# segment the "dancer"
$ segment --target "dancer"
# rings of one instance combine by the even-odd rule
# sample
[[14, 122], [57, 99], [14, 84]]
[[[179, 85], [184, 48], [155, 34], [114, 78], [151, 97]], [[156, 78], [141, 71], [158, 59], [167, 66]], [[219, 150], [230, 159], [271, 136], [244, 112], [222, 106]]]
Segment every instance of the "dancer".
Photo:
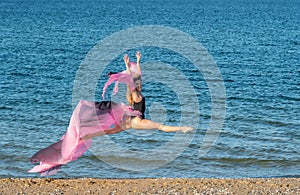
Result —
[[115, 94], [117, 91], [117, 85], [119, 81], [128, 85], [127, 100], [128, 98], [129, 107], [123, 103], [118, 104], [112, 101], [93, 102], [82, 100], [81, 99], [74, 110], [70, 120], [68, 128], [66, 132], [59, 141], [39, 151], [31, 157], [30, 161], [34, 164], [40, 163], [27, 172], [33, 173], [37, 172], [44, 176], [50, 175], [54, 174], [60, 170], [61, 166], [77, 159], [87, 150], [91, 147], [93, 137], [100, 136], [107, 134], [115, 134], [131, 128], [137, 129], [150, 130], [156, 129], [167, 132], [173, 132], [180, 131], [185, 132], [193, 130], [193, 127], [167, 126], [144, 118], [145, 106], [145, 98], [142, 94], [142, 73], [140, 67], [140, 60], [141, 56], [139, 52], [136, 54], [137, 58], [137, 63], [130, 63], [127, 55], [124, 56], [124, 61], [126, 66], [126, 70], [120, 73], [112, 74], [104, 87], [103, 94], [103, 98], [107, 86], [115, 82], [116, 84], [114, 90]]
[[[141, 75], [134, 75], [134, 80], [135, 88], [132, 92], [129, 88], [127, 91], [127, 96], [128, 102], [130, 106], [133, 106], [133, 109], [138, 111], [141, 112], [141, 116], [131, 117], [130, 124], [129, 123], [130, 128], [151, 130], [156, 129], [167, 132], [171, 132], [180, 131], [185, 132], [193, 130], [193, 128], [192, 127], [184, 126], [167, 126], [160, 123], [145, 119], [144, 114], [146, 108], [145, 105], [145, 98], [142, 94], [142, 80]], [[137, 70], [141, 73], [140, 62], [141, 55], [138, 51], [136, 55], [137, 57]], [[125, 61], [127, 72], [129, 72], [130, 74], [129, 63], [129, 57], [125, 55]]]
[[[146, 109], [145, 98], [142, 94], [142, 72], [140, 66], [140, 62], [141, 56], [140, 52], [136, 52], [137, 63], [131, 63], [127, 54], [124, 57], [124, 61], [126, 68], [126, 70], [118, 74], [112, 74], [115, 75], [114, 79], [118, 77], [122, 78], [124, 73], [131, 76], [131, 82], [124, 82], [128, 84], [127, 93], [126, 97], [129, 105], [134, 111], [139, 111], [140, 115], [132, 116], [126, 116], [126, 119], [118, 125], [111, 129], [105, 130], [105, 132], [97, 132], [93, 134], [90, 134], [82, 138], [82, 140], [86, 140], [90, 139], [94, 137], [103, 135], [103, 133], [109, 134], [118, 133], [125, 130], [132, 128], [138, 130], [160, 130], [166, 132], [175, 132], [180, 131], [186, 133], [186, 132], [194, 130], [194, 128], [187, 126], [167, 126], [162, 124], [145, 118], [144, 114]], [[133, 90], [131, 86], [135, 86]], [[110, 84], [113, 82], [109, 82]]]

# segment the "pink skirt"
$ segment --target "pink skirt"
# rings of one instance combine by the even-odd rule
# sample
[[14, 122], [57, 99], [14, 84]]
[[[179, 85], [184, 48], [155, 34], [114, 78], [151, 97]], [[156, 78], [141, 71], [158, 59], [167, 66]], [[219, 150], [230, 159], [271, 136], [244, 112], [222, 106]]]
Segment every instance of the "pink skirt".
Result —
[[27, 172], [33, 173], [37, 172], [44, 176], [55, 174], [56, 172], [60, 170], [61, 166], [78, 158], [91, 147], [92, 139], [86, 140], [80, 140], [87, 135], [105, 131], [123, 123], [128, 116], [140, 116], [141, 113], [133, 110], [129, 107], [122, 103], [120, 104], [111, 101], [93, 102], [81, 100], [74, 110], [66, 132], [59, 141], [39, 151], [30, 158], [30, 160], [33, 164], [40, 163]]

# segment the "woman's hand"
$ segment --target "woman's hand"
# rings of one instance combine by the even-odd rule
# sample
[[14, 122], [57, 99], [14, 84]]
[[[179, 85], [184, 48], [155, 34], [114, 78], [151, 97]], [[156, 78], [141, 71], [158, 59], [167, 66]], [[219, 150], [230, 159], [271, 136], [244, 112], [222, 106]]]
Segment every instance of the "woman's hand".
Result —
[[141, 73], [141, 69], [140, 64], [141, 54], [138, 50], [136, 53], [137, 63], [137, 71], [140, 75]]
[[129, 61], [130, 63], [129, 59], [128, 54], [125, 54], [123, 58], [124, 59], [124, 63], [127, 65], [129, 65]]
[[130, 60], [127, 54], [125, 54], [123, 58], [124, 62], [126, 66], [126, 71], [129, 75], [130, 73], [130, 69], [129, 64]]
[[140, 62], [141, 56], [141, 54], [138, 50], [136, 53], [137, 62]]

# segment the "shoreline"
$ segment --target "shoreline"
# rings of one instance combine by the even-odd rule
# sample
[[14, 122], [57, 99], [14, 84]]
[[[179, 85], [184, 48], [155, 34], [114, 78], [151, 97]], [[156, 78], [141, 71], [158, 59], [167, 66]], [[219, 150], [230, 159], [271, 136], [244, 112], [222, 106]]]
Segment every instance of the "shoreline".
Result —
[[64, 179], [40, 178], [0, 178], [0, 195], [13, 194], [100, 194], [181, 194], [263, 194], [300, 194], [300, 178], [215, 178], [163, 178], [127, 179], [109, 179], [87, 178], [68, 178]]

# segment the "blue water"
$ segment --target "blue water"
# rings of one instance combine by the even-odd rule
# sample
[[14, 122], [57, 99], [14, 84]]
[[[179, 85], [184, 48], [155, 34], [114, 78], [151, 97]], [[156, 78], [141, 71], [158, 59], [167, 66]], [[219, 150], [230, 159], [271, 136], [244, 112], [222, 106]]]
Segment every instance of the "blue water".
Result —
[[[226, 93], [226, 113], [221, 132], [206, 154], [199, 155], [211, 118], [211, 95], [206, 81], [187, 58], [165, 48], [141, 47], [127, 51], [133, 59], [136, 49], [142, 50], [142, 62], [158, 61], [170, 64], [179, 70], [191, 84], [199, 104], [200, 115], [198, 124], [190, 124], [197, 127], [195, 134], [177, 134], [180, 140], [190, 137], [190, 142], [173, 160], [168, 150], [160, 150], [166, 143], [176, 137], [174, 133], [135, 131], [124, 132], [108, 137], [123, 150], [111, 152], [102, 137], [95, 139], [92, 151], [87, 152], [77, 160], [66, 165], [54, 177], [138, 178], [143, 177], [185, 177], [189, 178], [216, 177], [300, 177], [300, 2], [296, 0], [235, 1], [170, 1], [123, 1], [119, 0], [107, 1], [90, 0], [86, 1], [62, 1], [50, 0], [35, 1], [1, 0], [0, 5], [0, 96], [0, 130], [2, 134], [0, 144], [0, 177], [40, 177], [26, 172], [33, 167], [28, 160], [34, 153], [56, 141], [63, 135], [68, 126], [73, 107], [74, 84], [82, 63], [91, 49], [100, 41], [120, 31], [145, 25], [157, 25], [176, 29], [189, 35], [200, 42], [214, 59], [224, 82]], [[165, 86], [158, 82], [149, 82], [145, 79], [144, 92], [148, 105], [147, 117], [150, 117], [150, 107], [166, 118], [163, 122], [176, 126], [182, 112], [187, 118], [194, 118], [196, 110], [180, 110], [180, 101], [172, 89]], [[106, 78], [104, 73], [98, 75], [95, 100], [101, 101], [101, 90]], [[107, 66], [107, 70], [122, 70], [122, 52]], [[178, 76], [170, 72], [170, 78], [182, 88]], [[132, 157], [125, 155], [123, 149], [140, 153]], [[160, 151], [157, 160], [151, 152], [156, 149]], [[182, 144], [179, 140], [172, 148], [182, 148]], [[160, 114], [156, 113], [153, 117], [160, 121]], [[163, 105], [163, 110], [155, 108], [155, 103], [159, 106]], [[159, 76], [164, 70], [155, 70]], [[127, 169], [135, 163], [134, 170]], [[186, 102], [189, 102], [189, 94], [186, 94]], [[146, 66], [150, 72], [152, 66]], [[131, 43], [136, 40], [126, 40]]]

